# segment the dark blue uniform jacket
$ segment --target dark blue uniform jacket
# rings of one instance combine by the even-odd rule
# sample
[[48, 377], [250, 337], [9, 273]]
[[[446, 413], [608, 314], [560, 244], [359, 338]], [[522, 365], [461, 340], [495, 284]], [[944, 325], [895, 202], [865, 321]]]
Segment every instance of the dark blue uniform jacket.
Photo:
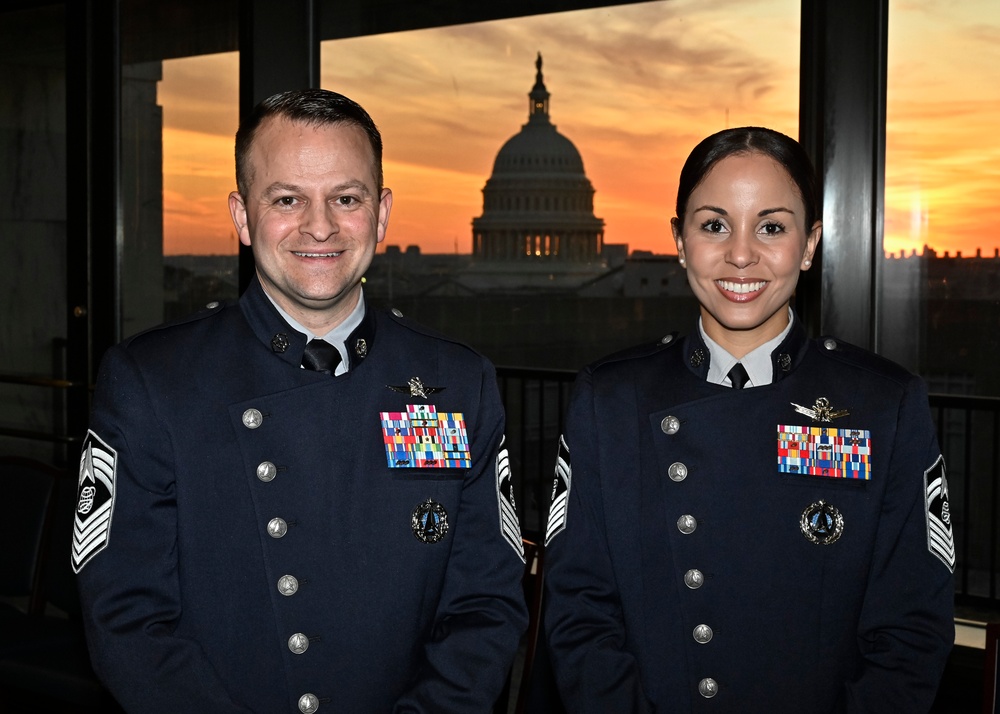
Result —
[[[128, 711], [149, 713], [210, 712], [489, 712], [502, 685], [526, 623], [520, 580], [523, 566], [520, 537], [503, 537], [499, 466], [504, 423], [493, 367], [475, 352], [397, 317], [371, 310], [350, 340], [351, 370], [337, 378], [300, 369], [305, 338], [283, 322], [256, 282], [238, 302], [129, 339], [109, 352], [102, 366], [82, 468], [75, 557], [92, 658], [99, 675]], [[471, 449], [471, 468], [388, 468], [380, 412], [407, 412], [407, 405], [435, 405], [438, 412], [462, 412]], [[85, 519], [102, 507], [111, 524], [102, 545], [100, 523]], [[429, 394], [417, 396], [405, 388], [416, 377]]]
[[[699, 335], [614, 356], [583, 370], [575, 386], [557, 472], [546, 554], [546, 625], [554, 668], [567, 711], [574, 713], [717, 712], [737, 713], [927, 712], [953, 641], [953, 547], [944, 474], [923, 381], [882, 358], [833, 339], [808, 340], [797, 325], [772, 355], [774, 383], [741, 391], [706, 382], [709, 354]], [[780, 426], [829, 428], [868, 450], [870, 480], [779, 470]]]

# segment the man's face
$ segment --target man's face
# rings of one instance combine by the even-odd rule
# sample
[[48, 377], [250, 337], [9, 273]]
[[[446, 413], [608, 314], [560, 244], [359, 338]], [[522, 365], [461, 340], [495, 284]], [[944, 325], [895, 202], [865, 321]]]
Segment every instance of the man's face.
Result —
[[365, 132], [354, 124], [314, 125], [272, 117], [259, 126], [249, 157], [250, 179], [247, 197], [235, 192], [229, 195], [230, 210], [241, 242], [253, 249], [257, 273], [265, 291], [277, 304], [316, 334], [323, 334], [344, 320], [357, 305], [361, 279], [371, 262], [378, 242], [383, 241], [393, 198], [388, 188], [377, 193], [373, 154]]

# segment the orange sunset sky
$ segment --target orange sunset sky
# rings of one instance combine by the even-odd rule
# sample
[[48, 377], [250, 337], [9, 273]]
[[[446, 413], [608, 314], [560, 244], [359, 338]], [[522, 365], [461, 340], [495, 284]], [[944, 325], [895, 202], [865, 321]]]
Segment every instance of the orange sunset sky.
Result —
[[[663, 0], [624, 6], [326, 42], [322, 48], [322, 86], [349, 95], [368, 109], [384, 134], [386, 183], [396, 194], [386, 245], [419, 245], [424, 252], [470, 252], [472, 218], [482, 214], [482, 191], [499, 148], [526, 123], [536, 52], [542, 52], [552, 121], [578, 148], [595, 191], [595, 214], [606, 221], [605, 241], [662, 253], [675, 252], [668, 233], [680, 165], [697, 140], [727, 126], [761, 124], [797, 136], [799, 0]], [[885, 250], [896, 254], [929, 245], [939, 251], [992, 255], [1000, 240], [989, 228], [1000, 223], [1000, 171], [1000, 4], [994, 0], [891, 0], [890, 5]], [[234, 187], [232, 147], [237, 121], [237, 54], [229, 54], [165, 61], [158, 95], [164, 115], [164, 253], [235, 253], [237, 245], [225, 198]]]

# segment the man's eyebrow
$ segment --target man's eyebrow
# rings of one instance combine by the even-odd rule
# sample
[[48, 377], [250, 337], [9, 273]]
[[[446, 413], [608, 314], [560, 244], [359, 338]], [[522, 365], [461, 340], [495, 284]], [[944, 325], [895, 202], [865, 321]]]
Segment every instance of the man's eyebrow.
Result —
[[275, 182], [270, 185], [264, 190], [262, 195], [265, 197], [269, 197], [279, 193], [295, 193], [301, 190], [297, 185], [281, 182]]
[[[266, 198], [283, 193], [301, 193], [304, 189], [296, 184], [292, 184], [278, 181], [271, 184], [264, 190], [262, 195]], [[331, 187], [329, 193], [337, 193], [348, 190], [355, 190], [367, 195], [372, 195], [367, 185], [362, 180], [349, 180]]]

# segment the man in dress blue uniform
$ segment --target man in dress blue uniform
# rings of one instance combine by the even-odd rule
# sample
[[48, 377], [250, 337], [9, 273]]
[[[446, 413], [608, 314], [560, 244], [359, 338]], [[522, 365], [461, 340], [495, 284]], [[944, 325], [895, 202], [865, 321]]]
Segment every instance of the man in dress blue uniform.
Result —
[[365, 304], [360, 281], [385, 233], [393, 196], [382, 184], [381, 137], [366, 111], [346, 97], [321, 89], [279, 94], [258, 106], [236, 134], [237, 187], [228, 202], [241, 242], [252, 247], [258, 275], [236, 305], [214, 306], [179, 323], [154, 328], [111, 349], [103, 362], [81, 463], [73, 548], [93, 663], [101, 679], [127, 710], [139, 712], [489, 712], [502, 686], [527, 620], [520, 587], [523, 553], [513, 504], [501, 482], [509, 478], [503, 440], [504, 419], [492, 365], [468, 347]]

